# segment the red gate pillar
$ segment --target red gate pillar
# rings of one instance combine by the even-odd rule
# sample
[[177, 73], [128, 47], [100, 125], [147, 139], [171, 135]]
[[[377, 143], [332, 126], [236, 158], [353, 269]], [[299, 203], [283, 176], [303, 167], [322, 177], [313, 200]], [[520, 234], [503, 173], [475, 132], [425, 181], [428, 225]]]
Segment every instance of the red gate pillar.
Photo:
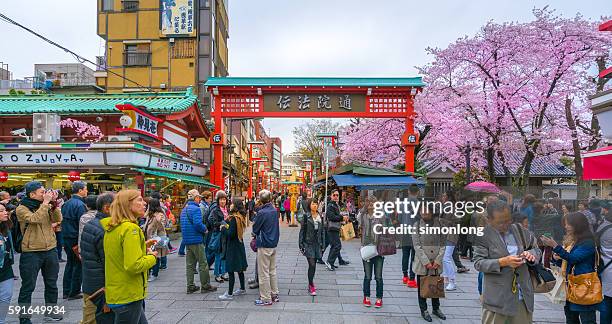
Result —
[[[405, 172], [414, 172], [414, 156], [415, 146], [410, 143], [407, 140], [404, 144], [405, 152]], [[406, 126], [405, 137], [407, 137], [414, 134], [414, 121], [408, 116], [405, 121]]]
[[213, 184], [219, 186], [221, 190], [225, 190], [224, 185], [225, 183], [223, 177], [223, 145], [224, 141], [223, 134], [223, 127], [221, 115], [221, 97], [217, 95], [218, 96], [214, 96], [214, 107], [215, 111], [213, 112], [215, 128], [215, 131], [212, 137], [213, 152], [214, 154], [213, 159], [213, 167], [211, 180]]

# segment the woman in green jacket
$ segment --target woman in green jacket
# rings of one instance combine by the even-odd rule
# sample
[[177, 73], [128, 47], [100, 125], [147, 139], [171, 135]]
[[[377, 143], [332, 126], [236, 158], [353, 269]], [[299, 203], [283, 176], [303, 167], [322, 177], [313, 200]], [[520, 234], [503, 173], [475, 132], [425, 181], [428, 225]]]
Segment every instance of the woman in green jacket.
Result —
[[135, 190], [123, 190], [118, 193], [110, 208], [110, 217], [100, 220], [105, 232], [104, 241], [105, 263], [105, 284], [106, 302], [115, 314], [115, 323], [138, 323], [143, 324], [147, 323], [144, 311], [144, 301], [146, 297], [147, 279], [148, 270], [156, 264], [157, 252], [149, 249], [155, 242], [154, 240], [145, 241], [145, 236], [138, 224], [137, 219], [145, 215], [145, 203], [139, 191]]

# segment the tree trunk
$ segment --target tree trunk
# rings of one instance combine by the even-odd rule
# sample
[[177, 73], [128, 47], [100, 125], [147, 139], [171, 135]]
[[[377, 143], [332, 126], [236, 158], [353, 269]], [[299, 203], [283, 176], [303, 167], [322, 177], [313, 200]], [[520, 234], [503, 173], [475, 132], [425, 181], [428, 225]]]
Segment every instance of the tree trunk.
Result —
[[572, 111], [571, 107], [572, 103], [571, 99], [567, 98], [565, 101], [565, 112], [567, 124], [571, 132], [572, 138], [572, 146], [574, 163], [574, 167], [576, 175], [577, 187], [577, 200], [584, 200], [588, 198], [590, 191], [590, 181], [585, 181], [583, 178], [583, 167], [581, 157], [581, 149], [577, 133], [576, 125]]
[[495, 151], [493, 147], [490, 147], [485, 150], [485, 154], [487, 162], [487, 171], [489, 178], [493, 184], [495, 182], [495, 178], [494, 159]]

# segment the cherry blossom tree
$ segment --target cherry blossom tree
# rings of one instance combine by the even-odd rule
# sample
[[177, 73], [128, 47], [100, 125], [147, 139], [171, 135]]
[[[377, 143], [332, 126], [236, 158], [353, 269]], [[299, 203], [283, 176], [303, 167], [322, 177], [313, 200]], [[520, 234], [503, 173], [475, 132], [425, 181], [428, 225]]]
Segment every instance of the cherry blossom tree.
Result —
[[[460, 38], [445, 49], [430, 48], [426, 50], [433, 58], [432, 62], [419, 68], [427, 86], [414, 102], [418, 114], [417, 125], [430, 125], [432, 130], [422, 140], [423, 147], [418, 158], [444, 159], [461, 168], [465, 164], [464, 151], [468, 146], [472, 148], [472, 164], [486, 168], [490, 178], [494, 177], [494, 160], [499, 160], [507, 176], [511, 175], [511, 170], [518, 169], [514, 184], [522, 188], [527, 184], [533, 160], [539, 156], [559, 157], [572, 151], [572, 132], [568, 126], [565, 109], [565, 100], [570, 96], [574, 98], [573, 116], [579, 116], [581, 120], [591, 120], [587, 96], [594, 91], [592, 80], [594, 62], [607, 54], [612, 43], [610, 34], [597, 32], [597, 24], [578, 15], [573, 18], [563, 18], [555, 15], [554, 11], [546, 8], [533, 10], [534, 20], [529, 22], [488, 23], [474, 36]], [[399, 140], [404, 128], [400, 120], [363, 120], [348, 127], [341, 140], [347, 144], [342, 153], [344, 159], [370, 162], [375, 164], [386, 165], [402, 162], [403, 156]], [[598, 136], [598, 129], [588, 128], [584, 122], [579, 136], [581, 142], [591, 141]], [[512, 165], [506, 154], [517, 152], [523, 156], [520, 164]]]
[[[74, 130], [77, 135], [81, 137], [81, 139], [91, 142], [97, 142], [101, 140], [104, 136], [101, 130], [98, 126], [92, 125], [82, 121], [76, 120], [71, 118], [67, 118], [60, 121], [60, 127], [65, 128], [70, 128]], [[75, 138], [73, 141], [77, 139]]]

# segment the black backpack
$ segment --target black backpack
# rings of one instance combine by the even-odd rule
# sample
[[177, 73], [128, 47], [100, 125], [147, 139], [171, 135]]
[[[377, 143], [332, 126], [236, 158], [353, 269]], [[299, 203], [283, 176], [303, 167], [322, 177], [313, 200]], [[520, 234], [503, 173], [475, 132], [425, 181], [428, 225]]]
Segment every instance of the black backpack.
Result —
[[10, 218], [13, 225], [12, 229], [11, 230], [11, 235], [13, 242], [13, 247], [14, 251], [18, 253], [22, 253], [22, 243], [25, 232], [26, 229], [27, 231], [27, 224], [26, 224], [24, 229], [22, 232], [21, 227], [16, 214], [16, 208], [10, 212]]

